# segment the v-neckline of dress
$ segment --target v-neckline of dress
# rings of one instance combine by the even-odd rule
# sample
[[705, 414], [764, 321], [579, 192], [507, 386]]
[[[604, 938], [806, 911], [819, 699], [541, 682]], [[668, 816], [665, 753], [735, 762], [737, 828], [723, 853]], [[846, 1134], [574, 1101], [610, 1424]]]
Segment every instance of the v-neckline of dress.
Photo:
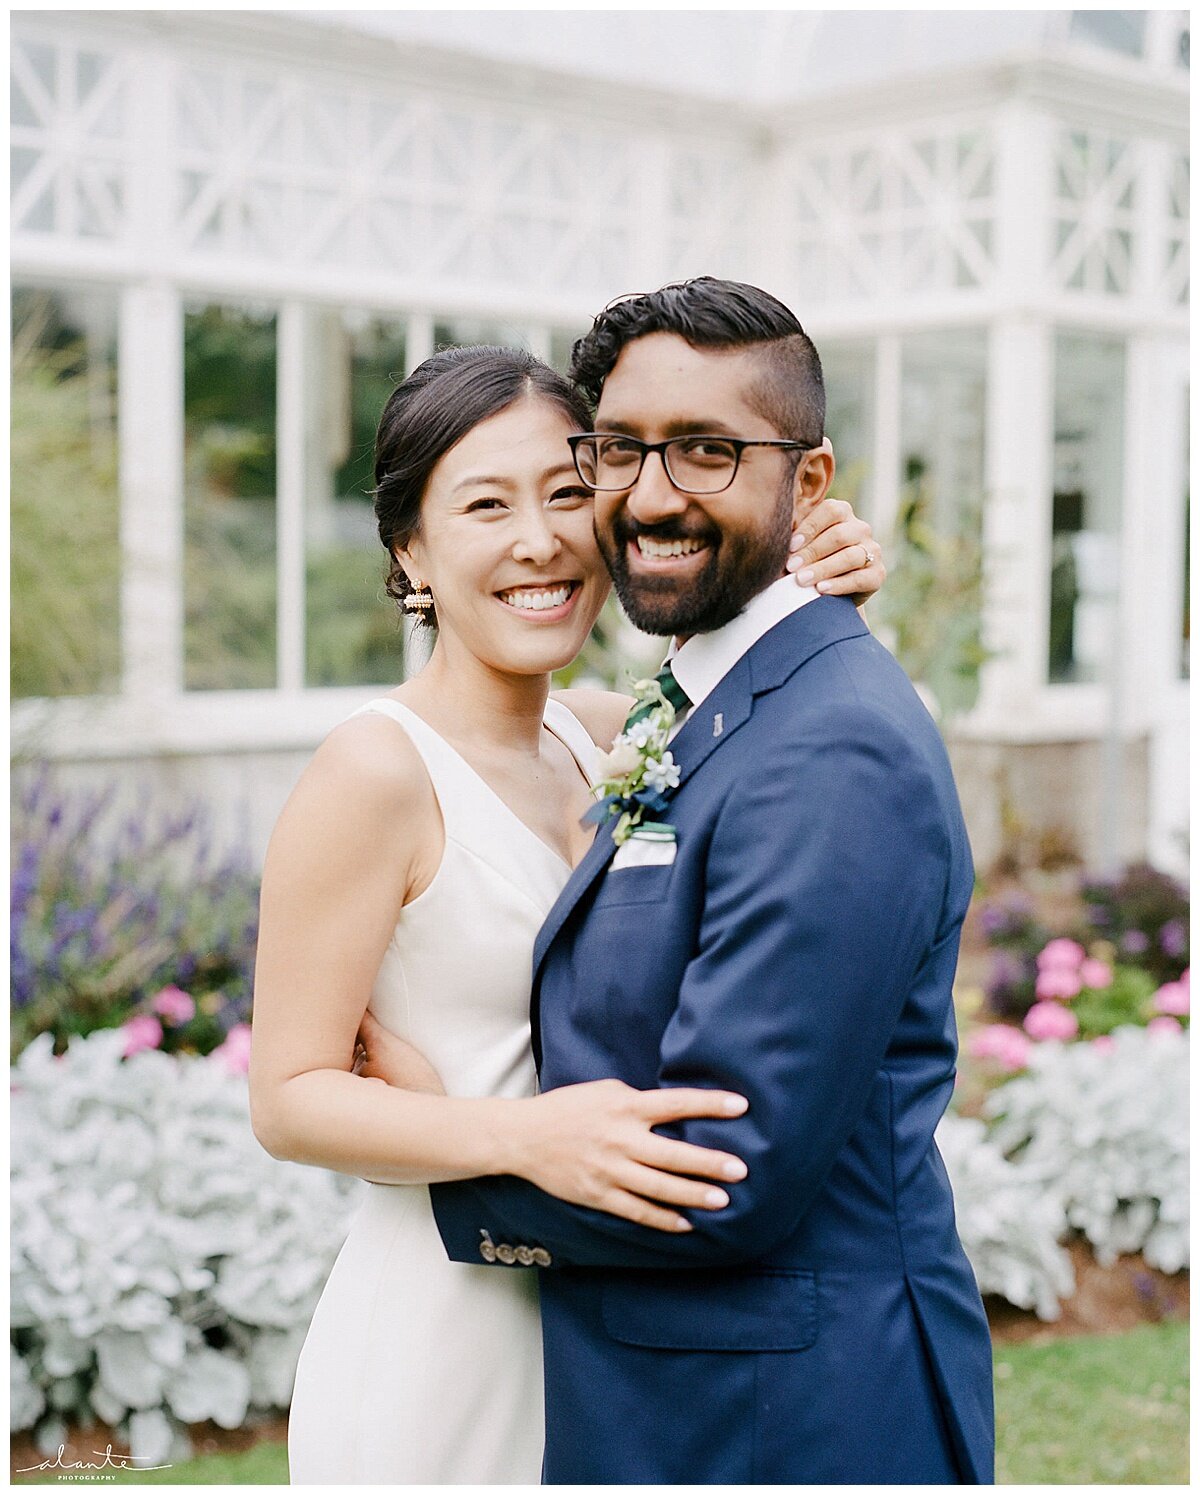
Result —
[[[552, 847], [519, 815], [486, 779], [444, 735], [411, 707], [402, 702], [395, 701], [420, 721], [464, 767], [527, 835], [535, 843], [571, 873], [575, 872], [575, 866]], [[570, 746], [543, 717], [543, 727], [566, 748], [586, 782], [588, 782], [582, 766]]]

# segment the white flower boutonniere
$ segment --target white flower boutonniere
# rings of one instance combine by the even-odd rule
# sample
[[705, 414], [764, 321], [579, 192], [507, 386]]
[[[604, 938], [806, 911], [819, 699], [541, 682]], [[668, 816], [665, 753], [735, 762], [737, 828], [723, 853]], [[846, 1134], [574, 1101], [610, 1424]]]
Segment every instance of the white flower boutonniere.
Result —
[[[634, 685], [637, 702], [630, 714], [632, 720], [615, 740], [612, 748], [601, 761], [599, 778], [593, 787], [602, 797], [584, 819], [601, 823], [616, 816], [612, 839], [620, 846], [643, 824], [646, 813], [661, 814], [667, 809], [667, 794], [680, 785], [680, 769], [666, 745], [676, 712], [655, 680], [642, 680]], [[674, 839], [674, 827], [655, 821], [646, 824], [644, 833], [650, 833], [651, 824], [656, 839]]]

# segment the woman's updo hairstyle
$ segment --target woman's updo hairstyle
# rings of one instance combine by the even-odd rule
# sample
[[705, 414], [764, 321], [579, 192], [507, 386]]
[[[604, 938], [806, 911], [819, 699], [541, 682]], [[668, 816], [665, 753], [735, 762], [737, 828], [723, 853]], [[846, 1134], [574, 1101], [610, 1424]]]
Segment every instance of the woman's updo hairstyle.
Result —
[[[438, 461], [477, 425], [504, 410], [526, 395], [540, 396], [558, 407], [579, 430], [591, 430], [592, 417], [584, 397], [572, 383], [527, 351], [489, 346], [447, 348], [426, 360], [393, 391], [382, 412], [376, 437], [374, 504], [380, 539], [390, 557], [385, 589], [400, 605], [413, 588], [395, 553], [419, 533], [421, 503], [430, 476]], [[422, 620], [436, 621], [426, 609]]]

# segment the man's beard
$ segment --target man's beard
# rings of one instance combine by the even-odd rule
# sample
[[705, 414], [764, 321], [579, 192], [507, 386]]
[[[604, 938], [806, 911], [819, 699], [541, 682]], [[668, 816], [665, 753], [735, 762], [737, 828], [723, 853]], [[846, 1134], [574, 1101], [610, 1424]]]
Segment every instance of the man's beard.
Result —
[[[683, 517], [654, 526], [639, 525], [624, 507], [616, 514], [610, 532], [597, 533], [597, 540], [625, 613], [638, 629], [654, 635], [686, 635], [715, 631], [740, 614], [753, 597], [783, 574], [792, 529], [793, 491], [790, 481], [781, 492], [775, 509], [762, 530], [729, 534], [712, 524], [687, 524]], [[629, 570], [627, 545], [640, 534], [662, 541], [700, 539], [709, 546], [702, 569], [686, 580], [644, 573], [634, 577]]]

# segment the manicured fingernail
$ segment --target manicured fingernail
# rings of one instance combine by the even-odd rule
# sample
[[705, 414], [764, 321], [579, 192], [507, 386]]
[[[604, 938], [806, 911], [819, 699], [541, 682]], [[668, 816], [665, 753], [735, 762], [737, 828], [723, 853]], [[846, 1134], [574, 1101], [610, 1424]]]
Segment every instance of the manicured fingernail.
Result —
[[729, 1115], [741, 1115], [748, 1107], [748, 1102], [744, 1096], [730, 1095], [722, 1101], [721, 1106], [723, 1113]]
[[693, 1228], [691, 1223], [680, 1216], [675, 1222], [673, 1227], [676, 1232], [690, 1232]]
[[812, 584], [814, 580], [815, 574], [811, 568], [807, 568], [794, 574], [795, 583], [803, 586]]
[[796, 532], [792, 540], [789, 548], [794, 551], [800, 549], [809, 542], [811, 537], [807, 530], [801, 529]]
[[823, 593], [830, 591], [831, 583], [827, 581], [823, 581], [816, 584], [816, 591]]
[[723, 1165], [722, 1170], [723, 1176], [732, 1181], [740, 1180], [746, 1177], [748, 1171], [746, 1165], [739, 1160], [731, 1160]]
[[706, 1207], [717, 1209], [727, 1206], [729, 1202], [728, 1195], [720, 1189], [713, 1188], [706, 1191], [705, 1198]]

